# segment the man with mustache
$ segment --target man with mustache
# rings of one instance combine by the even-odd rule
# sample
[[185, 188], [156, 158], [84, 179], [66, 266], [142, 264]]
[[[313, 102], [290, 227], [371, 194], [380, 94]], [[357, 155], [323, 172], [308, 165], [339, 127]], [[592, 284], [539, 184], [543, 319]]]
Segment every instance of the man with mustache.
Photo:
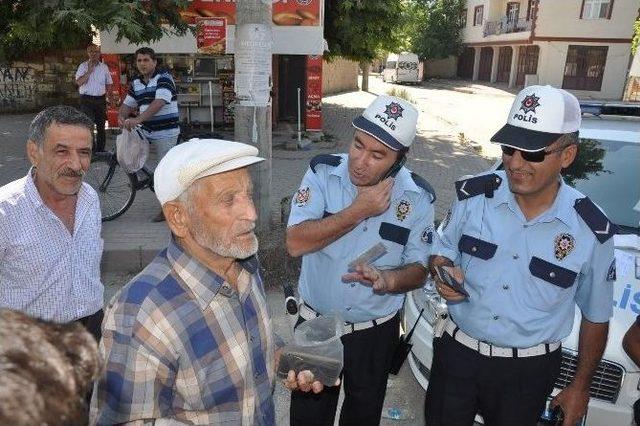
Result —
[[[352, 123], [356, 130], [348, 154], [316, 156], [312, 161], [293, 200], [287, 231], [287, 249], [292, 256], [303, 256], [299, 287], [301, 299], [298, 323], [337, 311], [345, 321], [343, 382], [346, 395], [340, 416], [340, 425], [379, 425], [390, 365], [399, 337], [400, 310], [404, 300], [404, 293], [423, 285], [426, 275], [426, 264], [432, 240], [435, 195], [427, 182], [403, 166], [408, 151], [415, 138], [418, 112], [408, 101], [390, 96], [380, 96]], [[285, 385], [293, 390], [290, 413], [291, 425], [333, 425], [340, 387], [313, 388], [314, 392], [308, 392], [309, 385], [301, 386], [291, 374]], [[384, 245], [383, 253], [365, 264], [349, 265], [358, 255], [379, 243]]]
[[245, 144], [221, 140], [192, 140], [172, 148], [160, 162], [155, 172], [155, 193], [162, 206], [172, 237], [168, 247], [116, 295], [106, 310], [100, 349], [106, 361], [105, 371], [97, 385], [92, 404], [92, 414], [98, 424], [178, 424], [241, 424], [274, 425], [275, 415], [272, 394], [275, 376], [274, 337], [267, 311], [266, 298], [257, 257], [258, 243], [254, 230], [257, 217], [252, 198], [253, 189], [248, 166], [261, 161], [256, 148]]
[[457, 200], [436, 234], [430, 267], [443, 266], [463, 285], [469, 296], [462, 295], [436, 278], [436, 289], [448, 302], [449, 318], [435, 327], [434, 355], [425, 405], [426, 424], [436, 426], [471, 425], [477, 412], [482, 414], [486, 424], [535, 426], [561, 367], [561, 340], [571, 333], [576, 303], [582, 313], [577, 369], [572, 381], [551, 402], [552, 407], [559, 405], [565, 413], [564, 425], [574, 425], [584, 415], [588, 402], [591, 379], [605, 348], [613, 303], [613, 282], [615, 278], [613, 239], [615, 227], [592, 201], [563, 181], [560, 172], [575, 160], [579, 147], [578, 131], [581, 123], [580, 104], [571, 93], [549, 86], [529, 86], [521, 91], [514, 101], [506, 124], [491, 140], [501, 145], [504, 170], [494, 171], [456, 182]]
[[30, 124], [26, 149], [32, 166], [27, 175], [0, 188], [0, 308], [8, 308], [21, 311], [31, 316], [60, 323], [79, 321], [99, 340], [103, 311], [103, 286], [100, 279], [100, 263], [103, 245], [101, 235], [101, 217], [98, 196], [90, 186], [82, 181], [91, 161], [93, 122], [84, 114], [70, 106], [53, 106], [40, 111]]

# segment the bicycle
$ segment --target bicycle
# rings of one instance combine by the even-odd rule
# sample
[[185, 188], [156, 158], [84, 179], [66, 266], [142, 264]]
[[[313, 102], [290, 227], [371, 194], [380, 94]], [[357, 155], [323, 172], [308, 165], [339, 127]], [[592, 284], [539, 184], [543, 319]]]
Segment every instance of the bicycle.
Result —
[[149, 188], [153, 191], [153, 174], [145, 167], [135, 173], [127, 173], [118, 163], [115, 146], [112, 151], [102, 152], [97, 152], [92, 155], [91, 164], [85, 176], [85, 182], [92, 186], [99, 196], [102, 222], [113, 220], [125, 213], [133, 203], [137, 191]]

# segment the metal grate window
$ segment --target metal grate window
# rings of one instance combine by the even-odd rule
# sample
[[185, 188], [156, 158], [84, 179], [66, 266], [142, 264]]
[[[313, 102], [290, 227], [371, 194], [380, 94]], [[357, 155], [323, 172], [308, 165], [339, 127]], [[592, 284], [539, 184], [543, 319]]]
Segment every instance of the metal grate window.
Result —
[[[590, 397], [612, 403], [616, 402], [622, 383], [624, 372], [623, 367], [615, 363], [605, 360], [601, 360], [594, 375], [590, 388]], [[555, 383], [555, 388], [562, 389], [569, 385], [575, 374], [577, 366], [577, 354], [563, 348], [561, 369], [560, 373]]]
[[608, 49], [608, 46], [589, 46], [569, 45], [566, 60], [562, 88], [566, 89], [600, 91], [601, 87]]

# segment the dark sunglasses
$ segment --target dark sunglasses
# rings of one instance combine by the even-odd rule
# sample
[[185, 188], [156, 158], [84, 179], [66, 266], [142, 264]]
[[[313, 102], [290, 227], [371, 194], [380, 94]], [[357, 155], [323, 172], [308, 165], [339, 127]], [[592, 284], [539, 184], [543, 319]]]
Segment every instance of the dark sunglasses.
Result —
[[534, 152], [523, 151], [509, 146], [501, 145], [501, 148], [504, 155], [511, 156], [515, 153], [516, 149], [518, 151], [523, 159], [528, 162], [539, 163], [544, 161], [546, 156], [553, 153], [558, 152], [563, 150], [567, 146], [560, 147], [550, 151], [543, 150]]

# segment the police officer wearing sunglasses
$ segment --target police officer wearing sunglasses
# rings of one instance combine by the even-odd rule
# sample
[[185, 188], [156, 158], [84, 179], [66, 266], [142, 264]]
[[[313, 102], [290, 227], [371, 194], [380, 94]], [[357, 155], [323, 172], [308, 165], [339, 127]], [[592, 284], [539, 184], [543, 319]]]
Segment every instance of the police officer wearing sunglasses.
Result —
[[576, 303], [581, 313], [580, 336], [577, 372], [570, 384], [551, 401], [552, 406], [560, 405], [565, 414], [565, 424], [574, 425], [585, 413], [588, 402], [590, 382], [605, 347], [612, 308], [614, 275], [613, 238], [615, 227], [592, 201], [563, 181], [560, 172], [573, 162], [579, 149], [578, 138], [581, 116], [578, 100], [566, 91], [548, 86], [530, 86], [520, 92], [513, 103], [506, 125], [495, 134], [492, 141], [502, 146], [504, 170], [491, 172], [456, 182], [457, 200], [435, 236], [430, 266], [445, 265], [453, 277], [463, 282], [469, 297], [456, 292], [436, 278], [436, 289], [448, 303], [450, 317], [436, 326], [433, 363], [425, 405], [426, 425], [471, 425], [476, 412], [482, 414], [487, 425], [535, 425], [560, 370], [561, 360], [561, 342], [572, 330]]

